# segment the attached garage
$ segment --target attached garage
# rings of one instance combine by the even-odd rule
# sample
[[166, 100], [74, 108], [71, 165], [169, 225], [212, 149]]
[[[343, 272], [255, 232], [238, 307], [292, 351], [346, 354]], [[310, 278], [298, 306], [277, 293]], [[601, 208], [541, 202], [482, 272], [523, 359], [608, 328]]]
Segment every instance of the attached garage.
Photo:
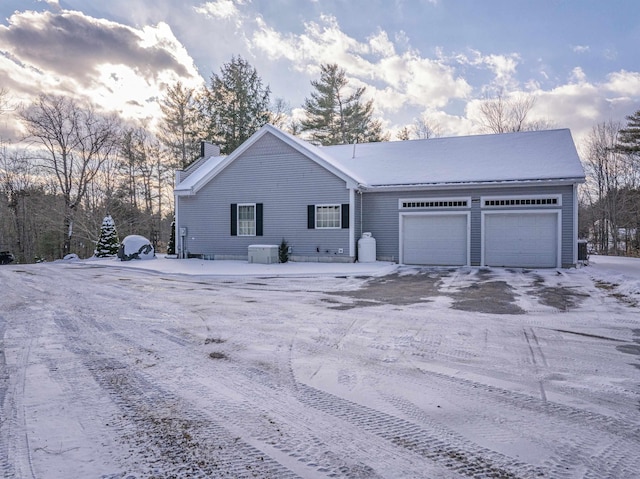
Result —
[[483, 266], [509, 267], [549, 268], [560, 267], [560, 211], [547, 211], [539, 212], [538, 211], [511, 211], [507, 213], [483, 213]]
[[443, 214], [434, 213], [432, 214], [402, 214], [400, 223], [401, 233], [402, 263], [417, 265], [469, 265], [469, 213]]

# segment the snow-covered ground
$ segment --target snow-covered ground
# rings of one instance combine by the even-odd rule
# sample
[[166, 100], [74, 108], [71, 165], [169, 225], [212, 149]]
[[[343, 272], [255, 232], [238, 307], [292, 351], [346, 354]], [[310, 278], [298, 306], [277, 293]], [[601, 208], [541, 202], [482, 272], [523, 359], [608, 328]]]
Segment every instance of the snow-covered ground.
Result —
[[5, 477], [58, 479], [75, 478], [113, 479], [243, 477], [302, 478], [541, 477], [637, 477], [640, 466], [640, 260], [593, 256], [588, 267], [562, 271], [471, 268], [409, 268], [386, 263], [251, 265], [241, 262], [157, 259], [127, 262], [107, 259], [0, 266], [0, 469]]

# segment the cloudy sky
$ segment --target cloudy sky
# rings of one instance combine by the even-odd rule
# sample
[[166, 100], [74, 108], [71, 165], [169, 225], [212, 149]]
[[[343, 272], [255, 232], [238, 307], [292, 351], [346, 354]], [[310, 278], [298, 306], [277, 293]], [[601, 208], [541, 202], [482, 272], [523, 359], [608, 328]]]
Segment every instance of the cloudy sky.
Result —
[[193, 87], [203, 83], [235, 54], [248, 59], [271, 89], [273, 98], [281, 97], [296, 111], [311, 91], [310, 81], [318, 78], [321, 63], [337, 63], [346, 70], [352, 86], [367, 86], [367, 94], [375, 100], [376, 113], [392, 133], [421, 115], [440, 127], [443, 136], [479, 133], [476, 111], [480, 100], [501, 90], [507, 94], [526, 93], [537, 97], [530, 119], [548, 121], [556, 127], [570, 127], [578, 143], [596, 123], [609, 120], [625, 121], [625, 116], [640, 109], [640, 11], [636, 0], [520, 0], [121, 0], [0, 0], [0, 86], [8, 89], [14, 102], [28, 103], [39, 92], [52, 92], [88, 98], [105, 109], [114, 110], [128, 117], [151, 121], [158, 116], [157, 101], [167, 85], [179, 80]]

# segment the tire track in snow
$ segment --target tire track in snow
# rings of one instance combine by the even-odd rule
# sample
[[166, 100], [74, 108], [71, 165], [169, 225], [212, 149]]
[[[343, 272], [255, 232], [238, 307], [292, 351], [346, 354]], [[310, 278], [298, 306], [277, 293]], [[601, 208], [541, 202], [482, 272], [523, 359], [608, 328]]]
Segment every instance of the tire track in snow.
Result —
[[[374, 479], [392, 475], [406, 477], [420, 477], [424, 475], [443, 478], [450, 477], [451, 473], [443, 467], [426, 463], [416, 463], [407, 450], [353, 427], [345, 427], [345, 423], [334, 416], [321, 414], [315, 409], [310, 409], [306, 403], [291, 400], [296, 394], [296, 384], [288, 355], [278, 355], [278, 362], [265, 369], [235, 363], [232, 358], [227, 361], [211, 362], [213, 371], [208, 376], [192, 370], [188, 377], [176, 377], [176, 390], [187, 389], [193, 392], [215, 411], [217, 416], [226, 424], [233, 424], [257, 441], [254, 445], [278, 458], [278, 452], [303, 466], [300, 474], [304, 477], [313, 477], [319, 473], [322, 477]], [[372, 457], [385, 458], [384, 464], [368, 465]], [[159, 337], [172, 343], [178, 343], [163, 332]], [[293, 468], [290, 462], [280, 459], [281, 463]], [[229, 398], [244, 397], [240, 402]], [[216, 385], [210, 386], [213, 376]], [[378, 467], [387, 472], [378, 471]]]
[[[248, 466], [255, 470], [255, 466], [245, 462], [259, 456], [261, 464], [268, 463], [266, 451], [291, 457], [302, 465], [303, 477], [310, 477], [308, 468], [314, 469], [323, 477], [377, 478], [376, 473], [363, 464], [356, 464], [330, 451], [328, 446], [313, 436], [309, 437], [296, 431], [290, 441], [273, 441], [257, 435], [257, 446], [247, 446], [246, 441], [238, 442], [238, 436], [234, 437], [232, 447], [240, 452], [244, 466], [234, 466], [231, 460], [222, 460], [223, 468], [216, 474], [223, 475], [233, 470], [232, 477], [246, 477], [239, 473]], [[152, 392], [154, 381], [147, 379], [144, 387], [139, 387], [141, 399], [121, 399], [136, 396], [132, 393], [113, 392], [127, 387], [127, 384], [146, 375], [134, 371], [124, 363], [107, 357], [94, 360], [94, 366], [89, 367], [101, 386], [110, 393], [119, 407], [124, 410], [134, 404], [138, 415], [148, 416], [150, 408], [163, 408], [167, 403], [174, 404], [179, 401], [177, 394], [167, 392], [161, 397], [155, 397]], [[211, 389], [201, 388], [198, 394], [208, 398], [206, 407], [216, 411], [216, 417], [223, 420], [225, 424], [235, 424], [246, 431], [256, 431], [256, 427], [247, 420], [259, 404], [242, 404], [226, 400], [217, 393], [211, 397]], [[161, 444], [166, 445], [167, 433], [151, 435], [151, 439], [140, 440], [146, 433], [128, 423], [133, 414], [128, 414], [127, 418], [116, 421], [124, 436], [147, 456], [144, 463], [158, 463], [159, 459], [153, 458], [148, 450], [157, 449], [157, 445], [150, 446], [153, 437], [165, 436]], [[56, 322], [74, 338], [75, 353], [83, 357], [97, 356], [89, 334], [91, 328], [86, 328], [67, 318], [61, 318]], [[178, 429], [188, 429], [188, 435], [196, 437], [192, 430], [199, 429], [204, 415], [195, 408], [185, 405], [172, 419], [153, 417], [150, 421], [155, 428], [173, 421]], [[177, 347], [187, 353], [198, 345], [192, 341], [183, 337], [179, 331], [152, 329], [153, 341], [160, 349], [168, 354]], [[110, 337], [123, 345], [123, 349], [130, 351], [138, 350], [142, 353], [148, 353], [149, 349], [143, 346], [132, 337], [122, 332], [112, 332]], [[248, 368], [243, 376], [247, 382], [241, 393], [247, 397], [256, 397], [256, 384], [246, 377], [254, 377], [261, 372], [254, 368]], [[286, 468], [272, 475], [263, 471], [259, 477], [298, 477]], [[85, 317], [82, 322], [98, 331], [106, 330]], [[189, 375], [190, 380], [184, 383], [185, 390], [194, 391], [193, 376]], [[207, 425], [208, 434], [214, 433], [218, 437], [223, 437], [221, 430]], [[175, 379], [175, 391], [179, 393], [185, 377]], [[171, 447], [163, 450], [162, 457], [171, 457]], [[253, 447], [253, 453], [242, 451], [240, 446]], [[198, 416], [198, 422], [180, 422], [189, 420], [192, 415]], [[107, 344], [113, 349], [113, 341], [102, 341]], [[178, 443], [183, 442], [182, 438], [172, 438]], [[201, 436], [197, 443], [204, 444]], [[99, 378], [106, 374], [110, 379]], [[148, 401], [150, 395], [153, 399]]]
[[182, 399], [158, 386], [144, 374], [117, 359], [96, 353], [95, 348], [79, 344], [83, 341], [76, 341], [74, 349], [98, 384], [110, 397], [121, 413], [110, 421], [110, 426], [118, 431], [124, 444], [129, 447], [129, 452], [121, 461], [128, 477], [147, 477], [159, 474], [163, 477], [219, 477], [248, 478], [252, 477], [292, 479], [299, 477], [261, 451], [232, 434], [224, 427], [193, 408]]
[[[362, 479], [374, 479], [389, 476], [381, 475], [365, 462], [377, 451], [378, 457], [387, 457], [387, 468], [397, 474], [408, 469], [412, 471], [408, 477], [422, 476], [426, 466], [417, 467], [399, 451], [389, 445], [377, 444], [375, 438], [360, 450], [356, 446], [363, 440], [361, 431], [345, 430], [342, 423], [336, 424], [335, 418], [319, 415], [305, 405], [291, 400], [295, 383], [289, 361], [285, 360], [266, 370], [252, 366], [235, 364], [232, 359], [213, 363], [215, 386], [210, 386], [211, 378], [193, 370], [188, 377], [176, 378], [176, 388], [187, 388], [205, 401], [225, 424], [234, 424], [256, 441], [257, 447], [275, 456], [282, 455], [281, 463], [299, 471], [303, 477], [324, 477]], [[447, 477], [446, 471], [436, 469], [435, 477]], [[175, 343], [174, 339], [162, 334], [162, 338]], [[246, 398], [240, 401], [229, 399], [238, 397]], [[340, 444], [337, 448], [330, 444]]]
[[[143, 354], [149, 354], [149, 349], [144, 348], [124, 331], [116, 331], [103, 321], [104, 312], [94, 307], [83, 306], [78, 312], [67, 311], [56, 316], [54, 322], [66, 339], [65, 347], [80, 358], [86, 369], [122, 413], [110, 421], [110, 428], [118, 431], [122, 441], [129, 449], [129, 453], [121, 458], [122, 467], [126, 469], [125, 473], [107, 474], [102, 477], [165, 477], [221, 477], [244, 478], [254, 477], [291, 479], [299, 477], [270, 457], [232, 434], [224, 427], [174, 394], [159, 386], [136, 367], [137, 361], [130, 355], [137, 350]], [[178, 347], [193, 346], [191, 342], [169, 332], [156, 330], [155, 335]], [[119, 352], [127, 352], [128, 362], [116, 358]]]
[[[37, 322], [27, 318], [24, 322], [16, 327], [15, 332], [21, 333], [16, 340], [22, 344], [18, 347], [11, 348], [12, 340], [7, 341], [4, 334], [2, 343], [3, 371], [6, 371], [6, 387], [1, 405], [3, 411], [0, 427], [0, 437], [5, 438], [6, 449], [3, 454], [3, 467], [6, 477], [37, 478], [35, 473], [27, 423], [25, 400], [27, 380], [26, 376], [34, 343], [38, 335]], [[7, 345], [12, 349], [12, 356], [15, 362], [9, 366], [6, 362], [6, 351]]]
[[[541, 447], [553, 454], [552, 459], [540, 465], [541, 469], [550, 473], [552, 477], [574, 477], [588, 464], [592, 469], [601, 471], [601, 476], [615, 477], [615, 471], [627, 471], [629, 476], [640, 467], [640, 460], [634, 451], [640, 447], [640, 438], [635, 421], [630, 422], [558, 403], [546, 402], [542, 399], [450, 375], [428, 371], [419, 366], [415, 367], [426, 377], [419, 382], [430, 391], [441, 390], [444, 397], [460, 398], [463, 402], [459, 404], [472, 418], [480, 411], [487, 411], [486, 417], [469, 426], [479, 428], [475, 433], [488, 439], [488, 443], [504, 442], [507, 450], [512, 451], [508, 439], [518, 440], [520, 437], [535, 447]], [[371, 372], [369, 380], [376, 384], [382, 376], [394, 377], [403, 376], [399, 369], [378, 363]], [[552, 443], [544, 440], [537, 426], [539, 418], [559, 431], [550, 436], [562, 438]], [[304, 345], [311, 354], [326, 354], [332, 357], [331, 350], [320, 347], [330, 345], [331, 340]], [[546, 358], [534, 336], [529, 334], [532, 348], [540, 366], [546, 365]], [[503, 417], [516, 419], [501, 426], [495, 425], [495, 421]], [[616, 444], [618, 448], [626, 452], [620, 454], [606, 444]], [[519, 419], [523, 413], [532, 416], [525, 421]], [[357, 352], [352, 359], [356, 364], [361, 358]], [[426, 429], [431, 431], [434, 423], [426, 422]], [[345, 366], [342, 376], [349, 375], [349, 367]], [[398, 398], [389, 402], [398, 406]], [[386, 388], [381, 382], [377, 390]], [[491, 415], [493, 410], [501, 412]], [[608, 452], [600, 452], [605, 447]], [[416, 377], [409, 380], [415, 383]], [[599, 457], [594, 463], [593, 457]], [[607, 453], [613, 455], [609, 459]], [[416, 370], [412, 368], [407, 373]]]
[[[640, 448], [640, 432], [636, 423], [629, 423], [607, 416], [561, 404], [543, 400], [520, 393], [458, 377], [421, 369], [422, 373], [428, 377], [428, 382], [435, 387], [442, 383], [455, 386], [455, 397], [468, 397], [470, 401], [486, 404], [486, 407], [507, 407], [515, 411], [522, 410], [546, 417], [545, 424], [550, 424], [559, 429], [558, 435], [563, 439], [548, 445], [555, 451], [553, 457], [544, 464], [552, 472], [551, 477], [573, 477], [587, 465], [592, 469], [600, 470], [605, 476], [616, 477], [608, 467], [611, 462], [633, 474], [640, 466], [640, 459], [636, 453]], [[534, 422], [529, 421], [523, 427], [531, 430], [527, 433], [533, 438], [537, 433]], [[606, 443], [617, 444], [617, 449], [609, 447], [602, 451], [603, 447]], [[599, 457], [598, 461], [594, 461], [592, 457]], [[613, 457], [607, 457], [607, 450]]]
[[464, 476], [478, 478], [511, 478], [544, 476], [544, 470], [522, 463], [488, 450], [480, 448], [468, 441], [454, 440], [453, 435], [431, 430], [427, 430], [412, 422], [338, 397], [303, 384], [298, 383], [298, 397], [305, 404], [356, 425], [365, 431], [379, 436], [397, 446], [436, 463]]

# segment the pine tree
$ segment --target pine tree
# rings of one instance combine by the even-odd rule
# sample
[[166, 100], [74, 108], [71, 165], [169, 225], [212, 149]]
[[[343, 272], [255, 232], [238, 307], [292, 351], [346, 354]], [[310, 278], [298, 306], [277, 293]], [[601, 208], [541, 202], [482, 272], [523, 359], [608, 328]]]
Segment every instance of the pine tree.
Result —
[[619, 131], [618, 148], [621, 152], [627, 153], [637, 157], [640, 156], [640, 109], [632, 115], [626, 117], [627, 121], [628, 121], [627, 126]]
[[337, 64], [326, 64], [321, 66], [321, 73], [320, 80], [310, 82], [316, 91], [312, 92], [310, 97], [306, 98], [303, 106], [306, 116], [301, 123], [301, 131], [310, 133], [311, 141], [323, 145], [349, 144], [355, 142], [368, 142], [385, 141], [389, 138], [383, 134], [381, 121], [373, 119], [373, 100], [363, 101], [362, 97], [366, 90], [364, 86], [348, 92], [348, 82], [344, 68], [340, 69]]
[[114, 221], [110, 215], [108, 215], [103, 219], [100, 236], [95, 248], [94, 255], [97, 257], [105, 257], [114, 256], [117, 254], [119, 246], [119, 240]]
[[229, 154], [245, 141], [262, 126], [268, 123], [271, 116], [270, 109], [270, 90], [268, 86], [263, 87], [262, 81], [257, 72], [248, 62], [240, 57], [232, 57], [231, 62], [224, 65], [221, 69], [220, 76], [214, 73], [211, 78], [210, 86], [206, 92], [206, 107], [209, 123], [208, 139], [220, 145], [222, 154]]
[[175, 219], [173, 220], [171, 224], [170, 237], [167, 247], [167, 254], [171, 255], [175, 255], [176, 254], [175, 249]]

